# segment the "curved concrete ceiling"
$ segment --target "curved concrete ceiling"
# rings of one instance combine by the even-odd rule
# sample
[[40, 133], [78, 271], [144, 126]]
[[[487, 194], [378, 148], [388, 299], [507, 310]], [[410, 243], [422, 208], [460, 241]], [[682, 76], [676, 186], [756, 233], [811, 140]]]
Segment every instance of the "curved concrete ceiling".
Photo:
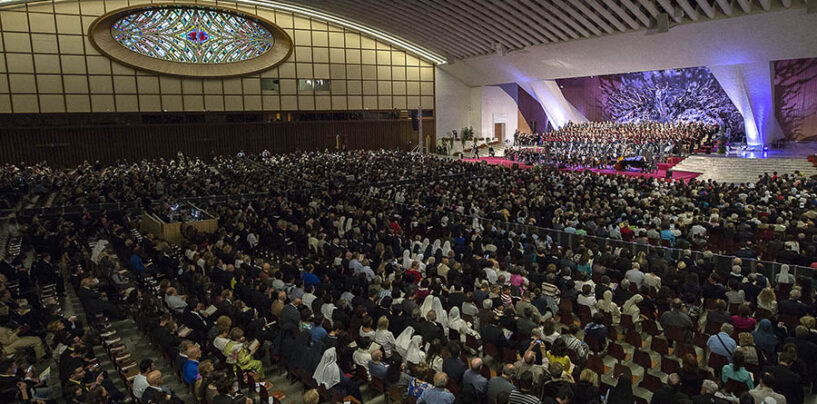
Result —
[[453, 60], [523, 49], [535, 45], [563, 42], [642, 30], [654, 28], [656, 19], [660, 14], [667, 14], [671, 25], [742, 16], [793, 7], [802, 7], [806, 0], [466, 0], [458, 1], [436, 0], [282, 0], [288, 3], [304, 6], [353, 20], [388, 32], [428, 48]]

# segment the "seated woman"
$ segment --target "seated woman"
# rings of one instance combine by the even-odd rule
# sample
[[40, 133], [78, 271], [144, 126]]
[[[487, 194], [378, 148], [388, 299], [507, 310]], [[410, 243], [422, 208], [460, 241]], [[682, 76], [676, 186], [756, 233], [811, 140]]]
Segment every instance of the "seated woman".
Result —
[[745, 361], [743, 352], [736, 350], [732, 355], [732, 363], [724, 365], [722, 369], [721, 379], [725, 384], [728, 380], [732, 380], [746, 384], [749, 390], [753, 389], [754, 387], [751, 373], [745, 369]]
[[252, 358], [260, 344], [253, 344], [256, 346], [248, 346], [245, 341], [244, 335], [244, 331], [236, 327], [230, 331], [230, 339], [225, 348], [225, 356], [227, 356], [228, 362], [231, 356], [234, 362], [237, 367], [244, 371], [250, 371], [256, 373], [260, 379], [264, 379], [264, 371], [262, 361]]
[[738, 315], [733, 315], [731, 318], [736, 333], [747, 332], [753, 331], [757, 323], [757, 322], [754, 318], [750, 317], [751, 313], [751, 310], [748, 304], [744, 304], [738, 307]]
[[466, 342], [467, 336], [470, 335], [479, 338], [479, 333], [473, 329], [470, 323], [461, 318], [460, 311], [458, 307], [452, 307], [448, 315], [448, 323], [449, 329], [458, 332], [460, 337], [460, 342]]
[[322, 385], [328, 390], [335, 388], [340, 390], [340, 396], [343, 397], [350, 395], [361, 401], [362, 397], [358, 385], [352, 380], [346, 377], [337, 364], [337, 356], [335, 348], [329, 348], [324, 352], [320, 361], [313, 374], [313, 378], [318, 386]]

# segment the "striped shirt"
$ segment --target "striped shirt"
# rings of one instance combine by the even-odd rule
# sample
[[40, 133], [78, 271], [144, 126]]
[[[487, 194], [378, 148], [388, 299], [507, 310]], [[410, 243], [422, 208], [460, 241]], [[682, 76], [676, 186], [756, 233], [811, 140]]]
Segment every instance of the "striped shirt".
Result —
[[524, 393], [519, 390], [514, 389], [509, 396], [509, 404], [542, 404], [539, 398], [533, 395]]

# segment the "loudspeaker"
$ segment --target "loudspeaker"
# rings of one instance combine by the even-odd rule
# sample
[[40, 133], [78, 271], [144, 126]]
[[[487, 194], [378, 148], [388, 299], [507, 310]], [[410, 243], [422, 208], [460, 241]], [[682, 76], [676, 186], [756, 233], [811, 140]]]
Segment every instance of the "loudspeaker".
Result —
[[656, 16], [656, 31], [659, 33], [664, 33], [668, 32], [669, 28], [669, 15], [666, 13], [661, 13]]
[[512, 166], [513, 171], [514, 170], [518, 170], [519, 169], [519, 165], [518, 163], [514, 163]]
[[412, 125], [412, 129], [415, 131], [419, 130], [419, 126], [417, 112], [416, 110], [411, 110], [410, 113]]
[[670, 179], [672, 179], [673, 178], [672, 173], [672, 171], [668, 169], [665, 173], [665, 178]]

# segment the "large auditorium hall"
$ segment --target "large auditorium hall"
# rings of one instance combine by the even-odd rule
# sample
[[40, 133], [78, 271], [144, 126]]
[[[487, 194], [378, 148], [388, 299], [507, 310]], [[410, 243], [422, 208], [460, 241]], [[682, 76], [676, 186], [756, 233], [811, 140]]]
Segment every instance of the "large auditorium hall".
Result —
[[0, 404], [817, 404], [817, 0], [0, 0]]

